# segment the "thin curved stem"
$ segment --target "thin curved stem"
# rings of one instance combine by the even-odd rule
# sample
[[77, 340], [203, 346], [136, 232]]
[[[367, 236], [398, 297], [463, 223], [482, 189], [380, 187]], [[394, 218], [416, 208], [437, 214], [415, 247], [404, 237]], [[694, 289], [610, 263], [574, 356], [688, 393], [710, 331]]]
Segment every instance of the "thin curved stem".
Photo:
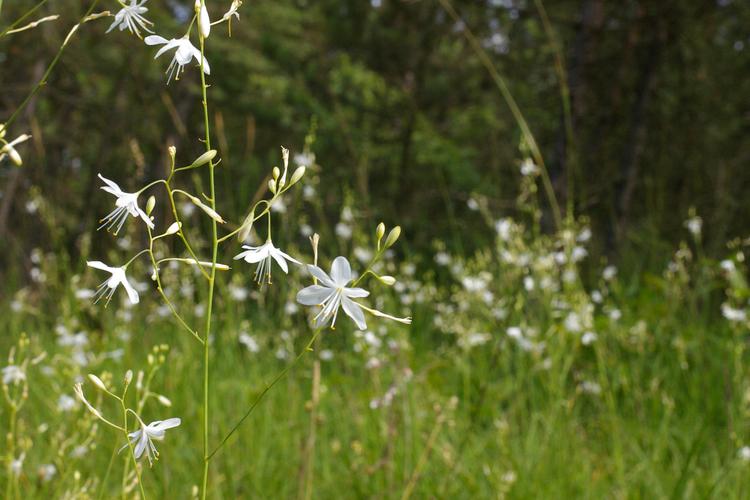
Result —
[[525, 118], [502, 76], [499, 73], [479, 41], [453, 7], [450, 0], [437, 0], [454, 21], [465, 26], [463, 30], [464, 35], [500, 91], [518, 125], [536, 163], [540, 167], [542, 181], [552, 212], [556, 228], [562, 228], [562, 222], [559, 205], [552, 185], [551, 180], [540, 150]]
[[[46, 4], [48, 0], [42, 0], [23, 15], [0, 32], [0, 39], [4, 36], [10, 31], [20, 24], [45, 4]], [[0, 0], [0, 10], [2, 5], [2, 0]]]
[[228, 440], [239, 428], [242, 424], [250, 415], [270, 389], [286, 375], [308, 351], [311, 351], [312, 346], [323, 329], [322, 327], [317, 329], [303, 350], [297, 355], [293, 361], [284, 368], [263, 390], [258, 396], [240, 420], [236, 423], [225, 437], [221, 440], [219, 445], [207, 456], [210, 460], [225, 444]]
[[57, 53], [48, 67], [40, 80], [30, 92], [18, 107], [4, 123], [6, 132], [19, 114], [36, 94], [46, 83], [47, 79], [57, 64], [64, 50], [70, 41], [72, 36], [87, 19], [100, 0], [94, 0], [92, 4], [78, 23], [71, 29], [61, 45]]

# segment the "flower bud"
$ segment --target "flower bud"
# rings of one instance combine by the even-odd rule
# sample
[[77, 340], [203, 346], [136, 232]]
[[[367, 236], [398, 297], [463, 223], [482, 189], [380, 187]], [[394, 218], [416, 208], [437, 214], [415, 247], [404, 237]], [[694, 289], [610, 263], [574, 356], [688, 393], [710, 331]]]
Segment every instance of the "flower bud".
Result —
[[379, 281], [388, 286], [393, 286], [391, 285], [395, 284], [396, 280], [393, 276], [386, 275], [384, 276], [378, 276]]
[[198, 198], [194, 196], [190, 196], [191, 201], [198, 207], [202, 210], [210, 217], [214, 220], [219, 223], [224, 223], [225, 221], [214, 209], [205, 204]]
[[196, 0], [194, 5], [195, 11], [198, 16], [198, 25], [202, 35], [204, 39], [209, 37], [211, 28], [211, 24], [210, 20], [205, 4], [205, 0]]
[[10, 147], [7, 153], [15, 165], [19, 167], [22, 166], [23, 162], [21, 157], [20, 155], [14, 148]]
[[132, 370], [128, 369], [126, 373], [124, 379], [125, 384], [128, 385], [131, 383], [133, 377], [133, 373]]
[[276, 194], [276, 182], [274, 179], [270, 179], [268, 182], [268, 187], [271, 192], [275, 194]]
[[401, 233], [401, 229], [400, 226], [395, 226], [389, 233], [386, 239], [385, 243], [384, 248], [388, 248], [392, 246], [398, 239]]
[[148, 198], [146, 205], [146, 214], [150, 216], [155, 206], [156, 200], [155, 202], [155, 198], [153, 195]]
[[172, 406], [172, 402], [166, 397], [162, 395], [158, 395], [157, 398], [160, 403], [164, 406], [166, 407], [170, 407]]
[[304, 166], [300, 166], [294, 171], [290, 180], [290, 186], [294, 185], [297, 182], [304, 176], [306, 168]]
[[198, 167], [203, 165], [214, 159], [213, 158], [218, 154], [216, 150], [211, 149], [198, 157], [190, 166], [192, 168]]
[[274, 180], [278, 179], [281, 174], [280, 169], [277, 167], [273, 167], [272, 174], [272, 176]]
[[383, 222], [379, 223], [376, 229], [376, 237], [378, 241], [379, 242], [383, 237], [385, 233], [385, 226]]
[[181, 223], [177, 222], [173, 222], [169, 227], [165, 233], [167, 235], [172, 235], [176, 233], [180, 230], [181, 226]]
[[173, 161], [174, 161], [176, 154], [176, 148], [173, 144], [172, 146], [169, 146], [168, 151], [169, 154]]
[[95, 385], [102, 390], [107, 391], [109, 391], [108, 390], [102, 380], [97, 376], [93, 374], [88, 374], [88, 377], [91, 382]]

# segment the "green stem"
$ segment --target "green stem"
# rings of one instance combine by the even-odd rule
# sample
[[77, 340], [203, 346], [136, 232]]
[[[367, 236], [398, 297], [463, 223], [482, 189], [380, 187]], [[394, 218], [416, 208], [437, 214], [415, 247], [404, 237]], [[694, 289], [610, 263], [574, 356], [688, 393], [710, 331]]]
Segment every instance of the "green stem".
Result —
[[556, 228], [562, 228], [562, 222], [559, 205], [545, 164], [540, 150], [525, 118], [502, 76], [499, 73], [479, 41], [458, 14], [449, 0], [437, 0], [446, 12], [457, 22], [465, 26], [464, 35], [500, 91], [518, 125], [536, 163], [540, 167], [543, 186], [551, 208]]
[[[209, 338], [211, 330], [211, 323], [213, 304], [218, 246], [217, 222], [212, 218], [211, 224], [212, 228], [212, 264], [209, 279], [205, 334], [203, 341], [203, 466], [201, 494], [201, 499], [205, 500], [207, 494], [209, 465], [210, 457], [208, 453], [209, 399], [209, 352], [210, 345]], [[205, 144], [207, 153], [211, 148], [208, 107], [207, 100], [207, 86], [203, 69], [205, 58], [204, 54], [205, 42], [202, 32], [199, 28], [200, 51], [201, 55], [200, 66], [200, 73], [205, 135]], [[215, 181], [215, 165], [212, 158], [209, 164], [210, 204], [212, 209], [216, 210]], [[201, 0], [201, 9], [205, 1]]]
[[[71, 29], [61, 45], [60, 48], [40, 80], [4, 124], [6, 132], [8, 130], [20, 112], [36, 94], [46, 82], [47, 79], [57, 64], [64, 50], [67, 46], [73, 34], [93, 11], [100, 0], [94, 0], [92, 4], [78, 23]], [[0, 9], [2, 5], [2, 0], [0, 0]]]
[[123, 413], [123, 431], [126, 441], [127, 441], [131, 459], [133, 464], [142, 498], [144, 500], [146, 500], [146, 497], [143, 485], [141, 476], [134, 453], [134, 449], [127, 430], [127, 408], [125, 407], [124, 400], [120, 400]]
[[221, 440], [219, 445], [207, 456], [210, 460], [225, 444], [230, 437], [234, 434], [257, 406], [270, 389], [277, 383], [293, 368], [306, 352], [310, 351], [314, 343], [324, 328], [318, 328], [304, 348], [295, 358], [291, 363], [284, 368], [263, 390], [258, 396], [240, 420], [236, 423], [225, 437]]

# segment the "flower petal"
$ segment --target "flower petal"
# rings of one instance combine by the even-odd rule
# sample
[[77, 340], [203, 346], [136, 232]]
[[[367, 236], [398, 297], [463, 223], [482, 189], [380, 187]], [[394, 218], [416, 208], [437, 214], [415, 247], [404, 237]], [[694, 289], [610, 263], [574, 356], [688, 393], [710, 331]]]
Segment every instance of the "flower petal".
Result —
[[126, 291], [129, 299], [131, 303], [135, 305], [139, 303], [139, 295], [137, 291], [131, 285], [126, 278], [122, 278], [122, 284]]
[[370, 292], [362, 288], [344, 288], [344, 295], [351, 298], [363, 298], [369, 296]]
[[352, 278], [351, 267], [348, 260], [344, 256], [339, 256], [333, 261], [330, 275], [333, 281], [339, 286], [343, 286], [350, 282]]
[[87, 266], [93, 268], [106, 271], [111, 273], [112, 272], [114, 268], [108, 266], [102, 262], [100, 261], [87, 261]]
[[168, 40], [160, 36], [156, 35], [150, 35], [145, 38], [144, 41], [147, 45], [154, 45], [167, 44]]
[[341, 300], [343, 308], [346, 314], [356, 323], [357, 327], [361, 330], [366, 330], [367, 327], [365, 319], [364, 313], [360, 306], [356, 303], [344, 295]]
[[311, 285], [298, 292], [296, 299], [300, 304], [311, 306], [316, 306], [321, 304], [332, 294], [336, 291], [320, 285]]
[[150, 427], [164, 430], [176, 427], [181, 424], [181, 418], [170, 418], [163, 421], [157, 421], [153, 422], [148, 426]]
[[321, 269], [319, 267], [312, 265], [308, 265], [307, 268], [310, 273], [318, 280], [319, 280], [321, 284], [329, 288], [336, 288], [336, 286], [332, 279]]

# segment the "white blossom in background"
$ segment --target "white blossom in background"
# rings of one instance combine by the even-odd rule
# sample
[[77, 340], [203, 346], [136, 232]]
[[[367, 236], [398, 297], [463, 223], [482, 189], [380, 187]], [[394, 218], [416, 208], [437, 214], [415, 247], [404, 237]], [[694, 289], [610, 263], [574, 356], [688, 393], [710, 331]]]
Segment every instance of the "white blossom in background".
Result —
[[745, 462], [750, 462], [750, 446], [742, 446], [738, 451], [738, 458]]
[[140, 38], [141, 36], [139, 28], [149, 33], [154, 33], [149, 29], [148, 25], [153, 25], [153, 23], [142, 16], [149, 9], [143, 6], [147, 0], [142, 0], [138, 3], [137, 0], [131, 0], [129, 5], [122, 3], [122, 9], [116, 13], [114, 21], [106, 32], [107, 33], [111, 32], [117, 26], [121, 32], [126, 29]]
[[100, 261], [87, 261], [88, 266], [96, 269], [103, 270], [110, 273], [111, 277], [99, 285], [95, 293], [95, 298], [94, 303], [97, 303], [102, 297], [106, 296], [106, 304], [108, 304], [112, 297], [118, 286], [122, 285], [125, 289], [129, 299], [132, 304], [139, 304], [139, 297], [138, 293], [135, 289], [128, 281], [125, 272], [125, 267], [110, 267]]
[[18, 457], [11, 461], [10, 468], [12, 473], [17, 477], [22, 473], [24, 460], [26, 455], [24, 451]]
[[593, 344], [598, 338], [597, 334], [596, 333], [591, 331], [586, 331], [581, 338], [581, 340], [582, 344], [587, 346]]
[[614, 279], [616, 277], [617, 273], [617, 268], [612, 265], [608, 265], [610, 266], [606, 266], [602, 272], [602, 276], [605, 281], [610, 281]]
[[734, 322], [741, 322], [747, 320], [747, 314], [745, 310], [732, 307], [732, 306], [727, 303], [723, 303], [721, 307], [722, 315], [728, 320]]
[[696, 215], [696, 216], [691, 217], [684, 222], [684, 225], [688, 230], [694, 237], [698, 237], [701, 235], [703, 220], [702, 222], [702, 218]]
[[43, 482], [48, 482], [53, 479], [57, 472], [57, 468], [52, 464], [44, 464], [39, 467], [38, 472], [39, 476]]
[[244, 332], [239, 335], [238, 339], [239, 343], [245, 346], [250, 353], [256, 353], [260, 351], [260, 348], [258, 343], [254, 337]]
[[206, 58], [202, 58], [200, 50], [194, 47], [190, 40], [186, 37], [168, 40], [158, 35], [151, 35], [143, 39], [147, 45], [165, 45], [157, 51], [154, 60], [169, 50], [177, 49], [166, 71], [167, 77], [167, 83], [173, 79], [178, 80], [180, 75], [184, 70], [185, 66], [195, 59], [199, 66], [203, 60], [203, 70], [205, 74], [210, 75], [210, 67]]
[[102, 220], [102, 224], [98, 229], [106, 227], [107, 231], [114, 229], [113, 234], [117, 235], [127, 219], [128, 215], [141, 218], [149, 228], [153, 229], [154, 225], [149, 216], [139, 207], [137, 202], [139, 193], [130, 193], [122, 191], [118, 184], [98, 174], [98, 177], [107, 185], [100, 188], [113, 195], [117, 198], [115, 204], [116, 208]]
[[520, 171], [523, 176], [533, 176], [539, 174], [540, 170], [538, 166], [531, 159], [527, 158], [521, 163]]
[[17, 384], [27, 379], [24, 371], [21, 367], [14, 365], [10, 365], [2, 368], [2, 382], [4, 385]]

